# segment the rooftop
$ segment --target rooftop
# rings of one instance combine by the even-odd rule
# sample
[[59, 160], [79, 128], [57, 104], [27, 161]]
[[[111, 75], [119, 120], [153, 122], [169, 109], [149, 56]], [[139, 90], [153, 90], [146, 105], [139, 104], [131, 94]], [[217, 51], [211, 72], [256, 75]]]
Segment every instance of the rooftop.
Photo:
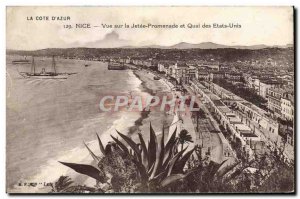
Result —
[[283, 84], [282, 80], [278, 79], [270, 79], [260, 78], [260, 82], [267, 84]]
[[251, 132], [251, 129], [247, 126], [244, 124], [235, 124], [235, 127], [239, 130], [244, 132], [248, 131], [246, 132]]
[[257, 135], [252, 133], [244, 132], [241, 131], [241, 135], [244, 137], [259, 137]]
[[225, 72], [213, 71], [212, 71], [209, 73], [216, 74], [225, 75]]
[[200, 71], [202, 72], [198, 72], [198, 75], [208, 75], [208, 72], [204, 72]]
[[212, 100], [215, 105], [218, 106], [225, 106], [225, 104], [220, 100]]

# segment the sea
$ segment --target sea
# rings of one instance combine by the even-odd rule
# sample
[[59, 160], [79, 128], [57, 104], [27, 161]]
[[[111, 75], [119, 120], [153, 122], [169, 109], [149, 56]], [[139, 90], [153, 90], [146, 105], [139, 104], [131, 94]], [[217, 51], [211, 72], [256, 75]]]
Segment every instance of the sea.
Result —
[[[140, 112], [128, 112], [124, 111], [114, 112], [104, 112], [99, 109], [100, 98], [106, 95], [132, 95], [132, 93], [145, 96], [150, 95], [141, 89], [141, 80], [135, 76], [131, 70], [107, 70], [107, 63], [96, 61], [89, 61], [70, 59], [56, 59], [56, 68], [59, 73], [67, 72], [78, 74], [71, 75], [66, 79], [34, 79], [21, 77], [18, 72], [30, 72], [32, 64], [12, 64], [12, 60], [20, 59], [25, 57], [7, 56], [6, 75], [6, 181], [7, 192], [14, 193], [40, 193], [49, 192], [50, 188], [48, 183], [54, 182], [62, 175], [67, 175], [78, 181], [85, 181], [86, 179], [59, 163], [59, 161], [88, 164], [93, 160], [84, 146], [83, 141], [97, 154], [101, 155], [96, 138], [97, 132], [105, 144], [110, 141], [110, 135], [115, 135], [117, 130], [126, 134], [129, 128], [135, 125], [135, 121], [141, 117]], [[43, 68], [47, 71], [52, 71], [52, 59], [45, 57], [35, 57], [36, 72], [40, 72]]]

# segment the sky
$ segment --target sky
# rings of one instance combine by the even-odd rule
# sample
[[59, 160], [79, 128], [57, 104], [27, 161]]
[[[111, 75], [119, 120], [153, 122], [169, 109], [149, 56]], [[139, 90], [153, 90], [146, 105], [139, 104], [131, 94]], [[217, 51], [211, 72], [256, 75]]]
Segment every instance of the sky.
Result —
[[[52, 7], [7, 7], [6, 14], [6, 49], [31, 50], [50, 48], [87, 47], [117, 47], [131, 45], [135, 46], [156, 45], [168, 46], [183, 42], [193, 43], [210, 42], [227, 45], [284, 45], [293, 43], [293, 7]], [[103, 28], [101, 24], [124, 25], [125, 23], [130, 26], [133, 24], [176, 24], [178, 25], [185, 24], [185, 28], [168, 29], [160, 28], [146, 28], [142, 29], [124, 28]], [[203, 23], [208, 24], [218, 23], [216, 24], [239, 24], [242, 28], [202, 28]], [[52, 16], [69, 16], [70, 20], [65, 21], [61, 20], [52, 20]], [[75, 28], [76, 24], [82, 23], [89, 23], [92, 28]], [[188, 23], [197, 25], [199, 23], [201, 28], [187, 28]], [[42, 17], [47, 15], [50, 20], [36, 20], [36, 17]], [[63, 27], [70, 24], [73, 28], [69, 29]]]

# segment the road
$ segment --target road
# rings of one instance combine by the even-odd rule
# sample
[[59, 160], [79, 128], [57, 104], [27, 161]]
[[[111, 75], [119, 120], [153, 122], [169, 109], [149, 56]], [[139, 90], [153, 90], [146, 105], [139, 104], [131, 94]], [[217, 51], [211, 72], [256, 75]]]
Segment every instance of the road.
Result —
[[[184, 147], [188, 146], [188, 150], [192, 149], [196, 144], [202, 146], [202, 157], [204, 158], [206, 153], [209, 151], [210, 153], [210, 159], [215, 162], [220, 163], [225, 159], [223, 145], [222, 140], [220, 137], [219, 133], [211, 132], [208, 130], [214, 129], [212, 122], [217, 123], [213, 118], [208, 110], [206, 106], [201, 100], [188, 86], [183, 86], [188, 92], [191, 96], [196, 96], [195, 100], [201, 109], [206, 113], [207, 119], [201, 119], [199, 125], [200, 127], [199, 132], [196, 131], [194, 123], [192, 119], [190, 109], [186, 108], [187, 111], [183, 112], [178, 111], [178, 115], [180, 116], [184, 123], [181, 125], [181, 129], [186, 129], [190, 134], [195, 142], [191, 143], [185, 144]], [[163, 79], [160, 80], [168, 84], [167, 81], [163, 75], [157, 74], [150, 72], [154, 77], [154, 75], [159, 76]], [[180, 92], [173, 91], [173, 96], [176, 95], [181, 96]]]
[[[209, 143], [207, 143], [203, 146], [210, 147], [211, 160], [215, 162], [220, 163], [224, 160], [224, 156], [223, 145], [222, 141], [219, 135], [219, 133], [212, 132], [205, 129], [214, 129], [212, 122], [214, 120], [204, 103], [203, 104], [201, 100], [192, 90], [192, 89], [187, 86], [184, 86], [187, 90], [190, 95], [195, 96], [196, 96], [195, 100], [201, 109], [205, 112], [206, 116], [209, 119], [202, 119], [201, 124], [202, 122], [202, 127], [201, 125], [198, 133], [200, 133], [201, 134], [200, 139], [202, 138], [202, 143], [205, 142], [209, 141]], [[209, 137], [209, 139], [206, 138]], [[205, 149], [208, 150], [210, 149]]]
[[211, 133], [212, 150], [211, 151], [211, 160], [215, 162], [220, 163], [223, 161], [223, 144], [220, 138], [219, 133]]

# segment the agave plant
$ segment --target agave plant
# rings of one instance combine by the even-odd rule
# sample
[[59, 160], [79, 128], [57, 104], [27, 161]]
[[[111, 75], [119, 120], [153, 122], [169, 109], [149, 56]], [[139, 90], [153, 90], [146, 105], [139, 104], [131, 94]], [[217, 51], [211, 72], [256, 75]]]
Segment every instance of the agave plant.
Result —
[[[134, 142], [131, 138], [117, 131], [117, 133], [122, 139], [122, 141], [115, 137], [111, 136], [114, 142], [115, 149], [123, 158], [130, 159], [134, 164], [140, 180], [142, 191], [153, 191], [158, 190], [186, 177], [192, 172], [190, 171], [184, 171], [186, 163], [192, 154], [194, 150], [186, 151], [186, 148], [178, 152], [178, 146], [179, 142], [176, 136], [176, 128], [169, 140], [165, 143], [165, 138], [164, 127], [160, 141], [158, 141], [158, 138], [152, 127], [150, 122], [150, 137], [147, 145], [141, 133], [138, 133], [140, 143]], [[101, 167], [97, 168], [89, 165], [61, 162], [59, 162], [71, 168], [79, 173], [84, 174], [97, 180], [98, 182], [105, 183], [107, 179]], [[100, 150], [104, 157], [113, 155], [108, 144], [105, 148], [98, 134], [97, 135]], [[101, 162], [101, 158], [94, 153], [87, 145], [86, 146], [94, 160]]]

